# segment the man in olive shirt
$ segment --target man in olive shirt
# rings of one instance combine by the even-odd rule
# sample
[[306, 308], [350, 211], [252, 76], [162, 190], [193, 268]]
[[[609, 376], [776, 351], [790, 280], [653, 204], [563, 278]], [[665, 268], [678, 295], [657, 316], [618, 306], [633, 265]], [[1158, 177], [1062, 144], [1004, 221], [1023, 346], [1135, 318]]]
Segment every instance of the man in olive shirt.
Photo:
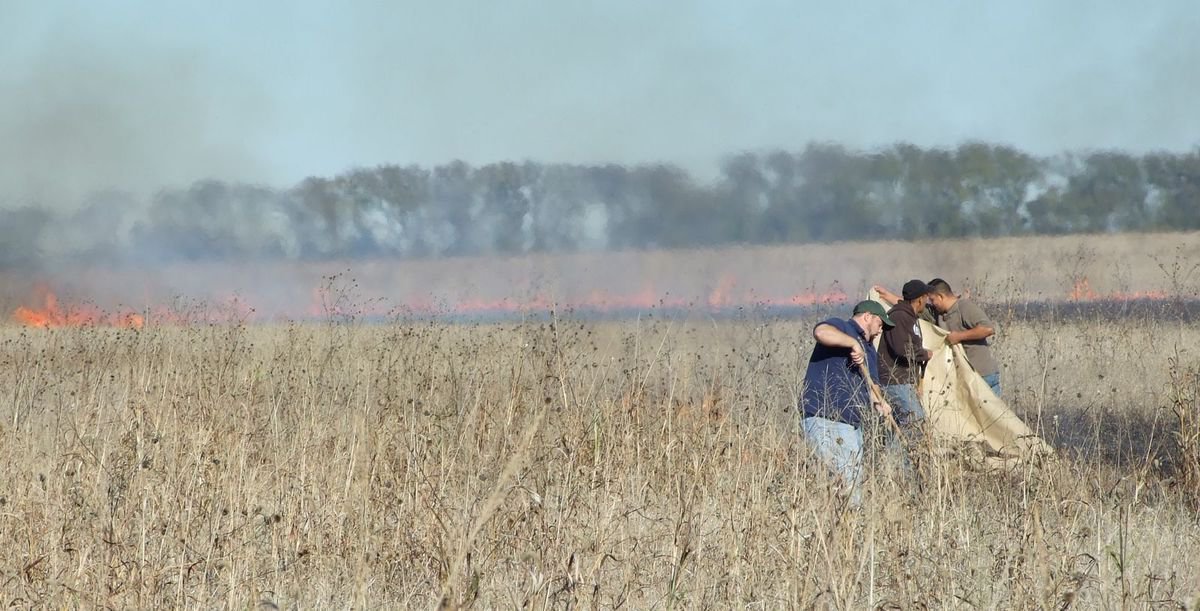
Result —
[[986, 381], [997, 396], [1001, 394], [999, 374], [999, 366], [990, 349], [988, 339], [996, 334], [997, 325], [979, 307], [967, 299], [956, 296], [947, 282], [939, 278], [930, 281], [929, 285], [932, 289], [928, 300], [937, 314], [937, 324], [950, 332], [945, 339], [950, 344], [961, 344], [968, 361], [979, 375]]

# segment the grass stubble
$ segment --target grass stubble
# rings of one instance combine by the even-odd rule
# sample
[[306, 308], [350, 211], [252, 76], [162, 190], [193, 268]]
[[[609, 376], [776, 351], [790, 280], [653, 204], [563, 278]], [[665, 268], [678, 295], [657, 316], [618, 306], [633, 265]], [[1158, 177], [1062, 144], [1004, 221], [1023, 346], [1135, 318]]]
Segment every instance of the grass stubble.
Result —
[[1059, 459], [1004, 473], [974, 471], [950, 454], [922, 461], [920, 494], [875, 459], [863, 511], [848, 510], [799, 437], [796, 403], [811, 342], [809, 321], [646, 318], [625, 322], [544, 321], [476, 325], [418, 322], [366, 326], [352, 321], [268, 326], [220, 325], [142, 329], [0, 329], [0, 601], [7, 605], [67, 607], [271, 607], [908, 608], [1194, 607], [1200, 594], [1200, 531], [1196, 511], [1196, 398], [1199, 331], [1172, 319], [1008, 322], [999, 344], [1006, 393], [1016, 410], [1058, 448]]

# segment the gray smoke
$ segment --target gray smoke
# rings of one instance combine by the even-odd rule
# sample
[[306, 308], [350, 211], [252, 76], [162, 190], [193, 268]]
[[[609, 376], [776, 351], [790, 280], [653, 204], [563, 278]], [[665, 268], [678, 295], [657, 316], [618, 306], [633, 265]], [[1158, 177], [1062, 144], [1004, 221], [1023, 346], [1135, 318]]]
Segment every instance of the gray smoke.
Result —
[[[831, 141], [865, 152], [905, 140], [927, 149], [973, 139], [1009, 143], [1038, 156], [1095, 148], [1188, 150], [1199, 142], [1200, 73], [1191, 66], [1200, 54], [1200, 9], [1188, 2], [1061, 4], [1019, 1], [980, 7], [956, 2], [888, 3], [868, 8], [798, 3], [737, 4], [679, 2], [355, 4], [339, 10], [287, 9], [265, 5], [110, 9], [49, 2], [5, 4], [0, 26], [0, 246], [9, 262], [52, 255], [129, 258], [415, 256], [678, 245], [654, 214], [631, 214], [651, 201], [694, 202], [697, 218], [720, 210], [721, 189], [698, 191], [696, 185], [726, 179], [713, 169], [731, 151], [799, 150], [806, 141]], [[351, 167], [383, 163], [449, 172], [427, 192], [390, 195], [341, 177], [303, 182], [305, 176], [335, 176]], [[518, 174], [518, 182], [489, 174], [490, 190], [456, 181], [451, 158]], [[640, 162], [682, 163], [690, 178], [642, 172], [646, 188], [626, 189]], [[580, 164], [531, 176], [521, 159]], [[698, 241], [712, 229], [687, 218]], [[755, 175], [730, 191], [752, 193]], [[612, 177], [594, 170], [612, 161]]]
[[[268, 114], [268, 104], [252, 82], [206, 60], [202, 53], [186, 49], [92, 37], [65, 19], [37, 28], [35, 20], [22, 21], [19, 7], [10, 3], [17, 15], [0, 27], [0, 37], [11, 36], [0, 47], [0, 145], [0, 206], [10, 208], [28, 206], [64, 211], [80, 208], [90, 198], [110, 199], [114, 189], [130, 193], [123, 206], [140, 200], [160, 188], [214, 176], [226, 179], [258, 179], [263, 171], [246, 143], [255, 141]], [[24, 26], [39, 34], [34, 41], [19, 32]]]

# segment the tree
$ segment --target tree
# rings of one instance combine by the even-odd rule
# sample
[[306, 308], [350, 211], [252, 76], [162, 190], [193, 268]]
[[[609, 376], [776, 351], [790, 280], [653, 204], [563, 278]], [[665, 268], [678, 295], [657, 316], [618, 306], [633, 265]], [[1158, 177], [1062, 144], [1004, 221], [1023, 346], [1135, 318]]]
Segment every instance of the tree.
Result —
[[474, 254], [479, 252], [477, 244], [472, 243], [473, 204], [475, 200], [472, 184], [471, 168], [464, 162], [456, 160], [448, 164], [434, 168], [430, 187], [431, 195], [431, 204], [435, 209], [433, 213], [434, 217], [445, 222], [450, 231], [443, 254], [457, 255]]
[[1026, 228], [1026, 222], [1023, 217], [1027, 194], [1032, 184], [1040, 175], [1038, 164], [1034, 158], [1011, 147], [977, 142], [961, 145], [956, 152], [956, 163], [961, 175], [961, 184], [966, 196], [965, 204], [962, 211], [964, 224], [969, 228], [969, 234], [984, 236], [1010, 235], [1023, 232]]
[[869, 162], [837, 145], [809, 145], [797, 160], [801, 183], [797, 190], [805, 233], [809, 239], [821, 241], [880, 237], [884, 232], [879, 206], [869, 195]]
[[1091, 153], [1085, 159], [1082, 171], [1070, 177], [1063, 195], [1063, 204], [1073, 217], [1072, 230], [1086, 232], [1100, 232], [1144, 229], [1149, 219], [1146, 208], [1147, 189], [1137, 159], [1125, 153], [1110, 151]]
[[901, 225], [902, 235], [909, 239], [959, 237], [967, 234], [968, 226], [963, 217], [962, 204], [967, 196], [954, 153], [940, 149], [923, 150], [910, 144], [901, 144], [896, 147], [896, 152], [904, 169], [901, 184], [900, 207], [902, 212]]
[[486, 165], [475, 172], [475, 179], [483, 209], [474, 219], [479, 250], [503, 253], [513, 253], [524, 252], [532, 241], [531, 233], [527, 235], [526, 221], [530, 211], [530, 203], [526, 188], [526, 178], [520, 166], [510, 162]]
[[757, 155], [750, 153], [743, 153], [726, 159], [723, 163], [721, 171], [722, 178], [718, 185], [716, 198], [720, 209], [720, 223], [724, 228], [721, 233], [725, 241], [744, 242], [752, 240], [755, 234], [754, 221], [763, 214], [769, 204], [769, 192], [770, 185]]
[[1158, 153], [1146, 155], [1143, 160], [1146, 171], [1149, 188], [1153, 190], [1153, 199], [1154, 209], [1149, 211], [1153, 218], [1153, 226], [1158, 229], [1179, 230], [1200, 229], [1200, 150], [1195, 150], [1190, 153], [1181, 155]]

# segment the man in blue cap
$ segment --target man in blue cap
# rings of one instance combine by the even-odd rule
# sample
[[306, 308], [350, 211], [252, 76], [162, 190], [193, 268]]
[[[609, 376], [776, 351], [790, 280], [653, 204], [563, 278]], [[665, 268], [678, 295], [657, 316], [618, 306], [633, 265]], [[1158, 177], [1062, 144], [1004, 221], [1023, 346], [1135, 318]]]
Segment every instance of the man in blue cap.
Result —
[[872, 406], [881, 414], [891, 414], [891, 409], [879, 392], [872, 392], [872, 386], [879, 383], [878, 356], [872, 342], [885, 328], [894, 326], [891, 318], [879, 303], [867, 300], [857, 304], [850, 319], [831, 318], [816, 325], [812, 333], [816, 342], [806, 371], [801, 406], [804, 416], [802, 424], [805, 436], [819, 458], [840, 477], [847, 490], [850, 504], [858, 507], [861, 503], [863, 434], [862, 423], [867, 409]]

